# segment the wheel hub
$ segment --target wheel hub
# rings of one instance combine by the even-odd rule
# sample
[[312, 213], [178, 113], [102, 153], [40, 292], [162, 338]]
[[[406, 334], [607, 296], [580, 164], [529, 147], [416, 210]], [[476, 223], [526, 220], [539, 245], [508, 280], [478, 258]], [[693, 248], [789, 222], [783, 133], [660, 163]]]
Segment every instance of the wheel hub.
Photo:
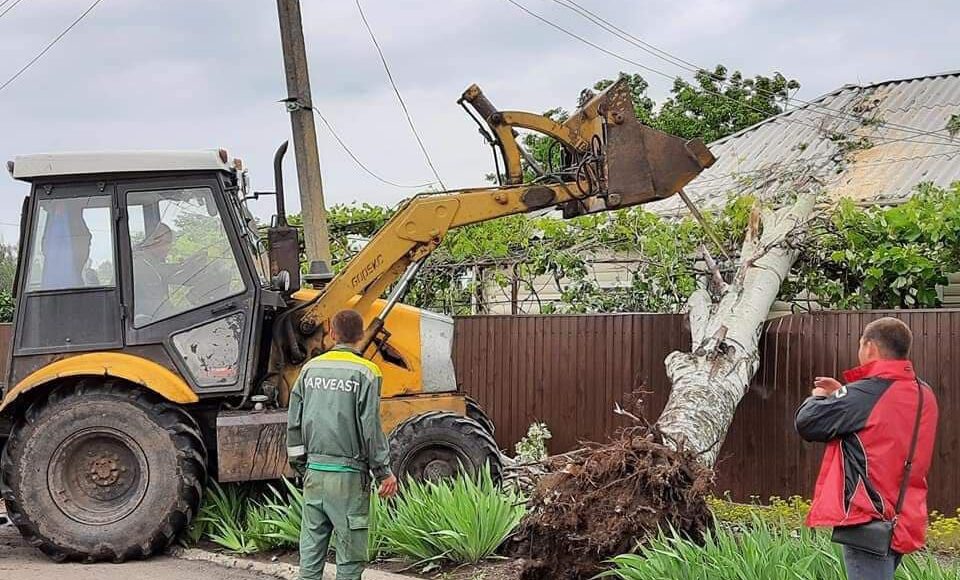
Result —
[[49, 488], [58, 507], [64, 514], [78, 522], [96, 525], [103, 525], [115, 522], [127, 516], [139, 505], [146, 493], [147, 469], [145, 454], [138, 444], [121, 431], [107, 427], [85, 429], [71, 435], [62, 442], [52, 457], [48, 471]]
[[434, 480], [452, 477], [454, 474], [454, 469], [449, 461], [441, 459], [435, 459], [426, 464], [424, 468], [424, 476], [430, 480]]
[[401, 473], [420, 479], [435, 480], [453, 477], [461, 470], [461, 465], [469, 465], [469, 457], [461, 450], [451, 445], [443, 445], [429, 444], [412, 449], [403, 463], [401, 469]]

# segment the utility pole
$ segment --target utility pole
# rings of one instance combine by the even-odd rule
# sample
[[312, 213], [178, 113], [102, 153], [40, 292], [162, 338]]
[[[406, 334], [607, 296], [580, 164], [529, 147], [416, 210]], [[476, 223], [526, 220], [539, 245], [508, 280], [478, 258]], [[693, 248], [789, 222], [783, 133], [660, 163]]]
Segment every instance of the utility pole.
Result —
[[311, 95], [299, 0], [277, 0], [283, 54], [288, 94], [286, 101], [291, 120], [301, 205], [301, 212], [307, 259], [311, 262], [321, 260], [331, 265], [331, 258], [320, 168], [316, 129]]

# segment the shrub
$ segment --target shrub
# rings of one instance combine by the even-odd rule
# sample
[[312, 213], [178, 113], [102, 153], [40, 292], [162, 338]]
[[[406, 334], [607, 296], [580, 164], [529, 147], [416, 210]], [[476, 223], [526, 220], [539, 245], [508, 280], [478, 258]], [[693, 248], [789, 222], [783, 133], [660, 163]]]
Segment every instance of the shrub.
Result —
[[[667, 578], [689, 580], [816, 580], [845, 577], [840, 547], [830, 541], [829, 534], [805, 529], [790, 530], [755, 519], [747, 529], [739, 531], [721, 527], [707, 535], [703, 547], [672, 532], [662, 534], [651, 543], [639, 549], [639, 553], [622, 555], [612, 559], [613, 568], [599, 576], [618, 578], [625, 580], [662, 580]], [[908, 556], [896, 574], [897, 580], [957, 580], [960, 570], [954, 565], [942, 568], [932, 556], [925, 554], [917, 556]]]
[[529, 426], [527, 434], [515, 445], [516, 459], [521, 463], [532, 463], [545, 460], [548, 456], [547, 441], [553, 437], [546, 423], [536, 422]]
[[927, 538], [928, 548], [934, 551], [955, 556], [960, 555], [960, 508], [953, 517], [948, 517], [936, 511], [931, 512]]
[[791, 529], [802, 528], [812, 502], [800, 496], [792, 496], [786, 499], [776, 496], [770, 496], [768, 504], [764, 505], [760, 501], [758, 496], [752, 496], [750, 504], [736, 503], [729, 500], [712, 497], [707, 500], [712, 512], [719, 523], [730, 525], [749, 525], [756, 519], [769, 524], [784, 526]]
[[516, 528], [525, 512], [523, 499], [517, 493], [501, 489], [493, 481], [488, 467], [476, 479], [465, 476], [433, 482], [406, 481], [400, 494], [388, 505], [388, 509], [379, 512], [378, 533], [382, 535], [382, 548], [391, 554], [421, 563], [446, 559], [458, 563], [474, 563], [492, 555]]
[[[714, 497], [708, 499], [708, 504], [718, 523], [723, 526], [735, 529], [750, 525], [754, 519], [773, 525], [777, 525], [792, 530], [802, 528], [812, 502], [799, 496], [792, 496], [786, 499], [775, 496], [770, 497], [768, 505], [761, 504], [758, 496], [752, 496], [750, 504], [738, 503]], [[927, 536], [927, 549], [933, 552], [960, 557], [960, 508], [953, 517], [948, 517], [936, 511], [931, 512]]]

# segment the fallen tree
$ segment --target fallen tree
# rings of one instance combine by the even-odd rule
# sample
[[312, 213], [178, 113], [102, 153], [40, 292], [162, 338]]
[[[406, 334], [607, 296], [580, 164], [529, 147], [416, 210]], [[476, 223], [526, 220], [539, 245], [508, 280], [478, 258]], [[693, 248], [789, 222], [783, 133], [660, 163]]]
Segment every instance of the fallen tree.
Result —
[[781, 287], [797, 257], [814, 211], [817, 188], [806, 188], [792, 205], [776, 210], [755, 208], [740, 254], [740, 263], [731, 281], [724, 280], [709, 253], [704, 249], [704, 258], [711, 272], [710, 279], [692, 294], [687, 305], [692, 344], [691, 352], [674, 351], [665, 360], [667, 375], [671, 382], [670, 397], [656, 424], [668, 442], [696, 451], [704, 464], [710, 467], [714, 464], [738, 406], [759, 366], [758, 344], [761, 330]]
[[593, 577], [610, 557], [628, 551], [662, 529], [673, 529], [697, 539], [712, 522], [705, 501], [713, 479], [711, 470], [738, 406], [759, 366], [758, 345], [760, 332], [782, 283], [794, 263], [813, 216], [817, 189], [805, 187], [792, 204], [778, 210], [754, 208], [733, 276], [727, 281], [707, 250], [701, 250], [710, 275], [689, 301], [692, 352], [671, 352], [665, 362], [672, 389], [666, 406], [655, 425], [644, 424], [640, 411], [620, 411], [641, 424], [623, 430], [608, 444], [591, 446], [546, 462], [547, 473], [541, 476], [531, 494], [531, 508], [513, 544], [513, 553], [529, 560], [523, 579], [577, 579]]

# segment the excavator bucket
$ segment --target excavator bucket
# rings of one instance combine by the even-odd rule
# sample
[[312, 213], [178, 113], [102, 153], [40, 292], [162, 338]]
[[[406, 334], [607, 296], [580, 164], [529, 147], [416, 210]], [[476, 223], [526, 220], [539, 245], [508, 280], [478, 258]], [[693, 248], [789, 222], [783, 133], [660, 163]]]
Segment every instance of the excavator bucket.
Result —
[[667, 198], [677, 192], [717, 160], [700, 139], [685, 140], [642, 124], [637, 118], [628, 85], [622, 79], [593, 98], [566, 121], [565, 125], [593, 143], [594, 149], [599, 142], [600, 169], [597, 178], [598, 195], [584, 204], [572, 204], [564, 210], [566, 216], [630, 206]]
[[[505, 168], [504, 183], [515, 186], [523, 182], [525, 175], [521, 160], [540, 177], [552, 177], [575, 182], [581, 194], [579, 199], [564, 205], [565, 217], [632, 206], [666, 198], [676, 193], [706, 168], [711, 166], [716, 159], [700, 139], [688, 140], [671, 135], [642, 124], [637, 118], [628, 84], [621, 79], [591, 99], [561, 124], [544, 116], [512, 111], [498, 111], [475, 85], [467, 89], [460, 100], [471, 104], [493, 131], [493, 137], [502, 154]], [[562, 168], [545, 170], [524, 150], [517, 144], [515, 128], [529, 129], [551, 137], [563, 147]]]

